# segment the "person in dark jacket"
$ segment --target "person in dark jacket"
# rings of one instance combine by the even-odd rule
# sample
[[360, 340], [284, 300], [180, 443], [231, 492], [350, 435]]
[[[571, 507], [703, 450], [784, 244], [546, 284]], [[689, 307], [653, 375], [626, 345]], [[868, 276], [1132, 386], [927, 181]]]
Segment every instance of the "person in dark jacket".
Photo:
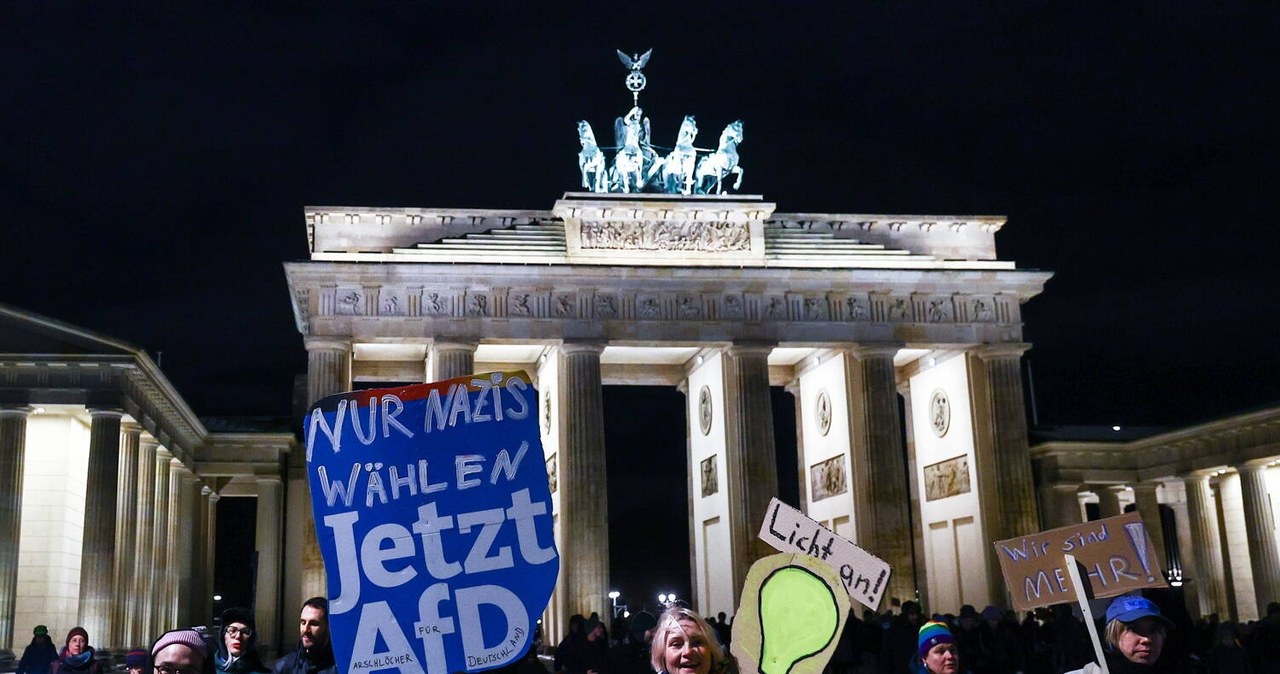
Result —
[[217, 671], [224, 674], [247, 674], [255, 672], [266, 673], [272, 671], [261, 662], [257, 651], [256, 626], [253, 614], [244, 608], [229, 608], [221, 614], [221, 626], [214, 660]]
[[277, 660], [274, 667], [274, 674], [338, 674], [330, 638], [328, 616], [328, 600], [318, 596], [306, 600], [302, 606], [299, 623], [300, 639], [296, 650]]
[[49, 674], [53, 662], [58, 656], [57, 650], [48, 634], [48, 628], [44, 625], [39, 625], [34, 629], [32, 642], [25, 648], [15, 674]]
[[82, 627], [77, 626], [71, 629], [68, 633], [64, 647], [52, 664], [51, 669], [51, 674], [103, 674], [103, 667], [95, 658], [95, 650], [89, 645], [88, 632]]

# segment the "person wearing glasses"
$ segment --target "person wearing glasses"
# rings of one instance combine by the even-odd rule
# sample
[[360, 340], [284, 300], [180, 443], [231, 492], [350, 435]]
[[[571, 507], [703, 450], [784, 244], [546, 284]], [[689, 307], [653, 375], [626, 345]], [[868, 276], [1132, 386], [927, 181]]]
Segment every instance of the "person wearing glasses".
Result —
[[254, 618], [248, 610], [243, 608], [230, 608], [222, 613], [220, 637], [217, 642], [217, 651], [214, 659], [217, 672], [224, 674], [247, 674], [255, 672], [271, 672], [262, 662], [257, 652], [257, 644]]
[[207, 647], [203, 638], [197, 631], [190, 629], [180, 629], [167, 632], [161, 635], [152, 646], [151, 651], [153, 674], [205, 674], [208, 655]]

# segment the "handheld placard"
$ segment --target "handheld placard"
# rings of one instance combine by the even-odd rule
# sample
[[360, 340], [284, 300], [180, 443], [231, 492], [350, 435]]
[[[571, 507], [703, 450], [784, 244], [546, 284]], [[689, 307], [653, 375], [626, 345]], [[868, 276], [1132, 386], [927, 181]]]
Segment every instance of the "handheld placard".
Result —
[[538, 395], [524, 372], [496, 372], [413, 386], [341, 393], [315, 402], [304, 421], [307, 468], [316, 533], [327, 574], [331, 638], [340, 672], [397, 671], [403, 674], [449, 674], [480, 671], [512, 663], [528, 649], [539, 616], [551, 595], [560, 567], [554, 540], [551, 502], [538, 425]]
[[840, 579], [826, 563], [805, 554], [792, 553], [770, 555], [755, 562], [749, 570], [744, 587], [738, 615], [734, 619], [731, 650], [744, 674], [817, 674], [823, 670], [833, 653], [845, 624], [850, 604]]
[[1108, 668], [1088, 599], [1088, 589], [1082, 581], [1074, 554], [1066, 553], [1064, 557], [1064, 563], [1076, 592], [1077, 600], [1082, 612], [1083, 617], [1089, 633], [1097, 662], [1102, 674], [1109, 674]]

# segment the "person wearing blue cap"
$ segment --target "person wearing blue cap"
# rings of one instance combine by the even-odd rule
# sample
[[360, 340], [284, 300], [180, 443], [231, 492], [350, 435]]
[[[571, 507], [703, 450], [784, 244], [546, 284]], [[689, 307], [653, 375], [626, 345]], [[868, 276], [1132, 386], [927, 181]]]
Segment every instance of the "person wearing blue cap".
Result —
[[[1158, 607], [1145, 597], [1126, 595], [1115, 598], [1107, 608], [1104, 638], [1107, 648], [1105, 656], [1108, 669], [1112, 674], [1153, 673], [1163, 671], [1168, 663], [1159, 662], [1168, 630], [1173, 629], [1173, 623], [1162, 615]], [[1091, 674], [1101, 671], [1095, 663], [1090, 663], [1076, 672]]]

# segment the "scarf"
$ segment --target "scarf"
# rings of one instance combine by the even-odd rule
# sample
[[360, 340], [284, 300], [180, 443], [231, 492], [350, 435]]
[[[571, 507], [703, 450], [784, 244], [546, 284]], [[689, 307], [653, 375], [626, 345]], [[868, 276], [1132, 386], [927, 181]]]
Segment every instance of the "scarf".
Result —
[[85, 669], [92, 660], [94, 653], [92, 648], [87, 647], [84, 651], [77, 655], [69, 655], [64, 648], [60, 658], [66, 668], [76, 670]]

